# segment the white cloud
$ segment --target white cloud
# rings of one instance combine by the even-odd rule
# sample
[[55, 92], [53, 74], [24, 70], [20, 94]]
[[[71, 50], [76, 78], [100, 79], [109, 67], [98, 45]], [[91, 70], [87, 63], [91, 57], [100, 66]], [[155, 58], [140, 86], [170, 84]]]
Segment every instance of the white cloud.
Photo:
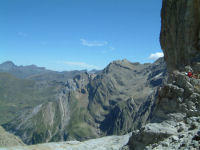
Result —
[[65, 61], [58, 61], [57, 63], [66, 65], [71, 67], [85, 69], [100, 69], [100, 67], [94, 65], [88, 64], [84, 62], [79, 62]]
[[109, 43], [106, 41], [89, 41], [84, 39], [80, 39], [82, 45], [90, 47], [99, 47], [107, 45]]
[[25, 34], [27, 33], [21, 32], [16, 33], [20, 36], [27, 37], [29, 35]]
[[163, 52], [157, 52], [152, 54], [147, 58], [154, 60], [158, 59], [159, 58], [164, 56]]

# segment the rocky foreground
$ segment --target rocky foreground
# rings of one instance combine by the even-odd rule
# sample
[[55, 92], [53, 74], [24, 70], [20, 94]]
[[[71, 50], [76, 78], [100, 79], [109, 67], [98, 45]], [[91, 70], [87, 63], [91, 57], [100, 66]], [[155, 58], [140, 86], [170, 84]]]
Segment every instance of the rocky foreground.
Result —
[[110, 136], [97, 139], [94, 139], [82, 142], [76, 141], [71, 141], [56, 143], [51, 143], [41, 144], [29, 146], [22, 146], [12, 147], [0, 148], [0, 150], [118, 150], [127, 143], [130, 136], [130, 134], [126, 134], [128, 135], [120, 136]]
[[127, 146], [123, 147], [123, 150], [129, 150], [127, 149], [136, 150], [187, 150], [199, 150], [200, 148], [200, 117], [191, 117], [179, 122], [169, 121], [165, 121], [161, 123], [152, 123], [148, 124], [139, 130], [138, 131], [134, 131], [132, 136], [129, 142], [129, 147]]
[[184, 72], [175, 71], [169, 75], [168, 82], [158, 91], [158, 95], [155, 107], [156, 107], [151, 119], [151, 123], [146, 125], [139, 130], [133, 132], [132, 136], [129, 141], [129, 147], [131, 150], [154, 149], [193, 149], [197, 150], [200, 149], [200, 88], [200, 79], [190, 78], [184, 74]]
[[[154, 144], [150, 144], [150, 145], [146, 147], [146, 149], [161, 150], [167, 150], [171, 149], [178, 150], [176, 149], [183, 150], [187, 149], [190, 150], [199, 150], [200, 148], [200, 117], [190, 117], [192, 118], [188, 118], [183, 121], [176, 123], [173, 125], [172, 126], [169, 122], [163, 129], [165, 129], [161, 132], [166, 131], [166, 133], [170, 135], [170, 134], [172, 135], [168, 138], [164, 139], [164, 140]], [[157, 127], [163, 127], [163, 124], [156, 124], [154, 124], [159, 126]], [[168, 128], [167, 126], [168, 124]]]

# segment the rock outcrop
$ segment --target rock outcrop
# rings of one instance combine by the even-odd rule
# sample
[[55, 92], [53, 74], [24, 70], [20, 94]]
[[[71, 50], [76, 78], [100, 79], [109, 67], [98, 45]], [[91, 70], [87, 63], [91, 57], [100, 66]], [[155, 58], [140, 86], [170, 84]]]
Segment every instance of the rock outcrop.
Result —
[[[152, 115], [151, 122], [143, 127], [138, 131], [133, 133], [132, 137], [130, 139], [129, 143], [130, 149], [137, 150], [158, 148], [163, 149], [172, 149], [185, 148], [191, 145], [192, 148], [199, 148], [197, 145], [193, 146], [192, 141], [195, 143], [196, 142], [192, 140], [197, 133], [200, 129], [200, 122], [199, 118], [200, 114], [200, 80], [198, 79], [188, 77], [182, 72], [175, 71], [169, 76], [168, 83], [165, 83], [163, 87], [158, 91], [158, 96], [155, 103], [155, 109]], [[184, 134], [184, 140], [187, 144], [184, 146], [180, 143], [183, 142], [182, 138], [177, 138], [176, 142], [172, 145], [171, 143], [163, 144], [162, 140], [168, 142], [174, 137], [179, 137]], [[187, 139], [186, 137], [189, 133], [190, 135]], [[199, 142], [199, 140], [196, 141]]]
[[162, 49], [164, 53], [164, 56], [168, 66], [168, 70], [171, 71], [175, 69], [183, 70], [184, 65], [196, 65], [196, 63], [200, 61], [200, 1], [198, 0], [163, 0], [162, 10], [161, 14], [162, 18], [162, 25], [160, 37], [160, 41]]
[[162, 138], [165, 136], [158, 137], [163, 139], [160, 140], [159, 138], [158, 142], [154, 142], [145, 147], [147, 148], [145, 149], [156, 150], [176, 150], [178, 149], [183, 150], [188, 149], [195, 150], [199, 150], [200, 148], [200, 117], [188, 117], [183, 120], [184, 121], [176, 122], [175, 122], [165, 129], [169, 130], [167, 129], [171, 129], [168, 127], [172, 126], [178, 132], [174, 132], [174, 133], [167, 136], [167, 138]]
[[[168, 82], [161, 88], [159, 92], [158, 97], [156, 104], [157, 105], [152, 119], [153, 122], [160, 122], [164, 120], [175, 119], [178, 121], [185, 117], [198, 116], [200, 115], [200, 79], [190, 78], [183, 73], [185, 72], [181, 72], [175, 71], [169, 76]], [[181, 115], [172, 115], [175, 114], [179, 114], [177, 113], [181, 113]]]
[[135, 150], [171, 150], [171, 149], [175, 150], [179, 149], [181, 150], [190, 149], [199, 150], [200, 148], [200, 117], [190, 117], [186, 118], [182, 121], [165, 121], [161, 123], [151, 123], [142, 128], [138, 131], [134, 131], [129, 141], [129, 147], [124, 147], [124, 150], [126, 149]]

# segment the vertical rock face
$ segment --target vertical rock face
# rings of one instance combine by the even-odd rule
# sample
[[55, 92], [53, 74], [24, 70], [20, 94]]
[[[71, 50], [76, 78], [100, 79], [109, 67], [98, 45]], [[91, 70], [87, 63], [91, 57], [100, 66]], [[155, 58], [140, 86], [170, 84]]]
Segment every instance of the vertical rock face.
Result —
[[163, 0], [162, 10], [161, 14], [162, 20], [162, 25], [160, 37], [160, 41], [163, 52], [168, 66], [168, 70], [171, 71], [175, 69], [179, 69], [182, 70], [182, 67], [186, 65], [193, 65], [200, 60], [200, 1], [198, 0]]

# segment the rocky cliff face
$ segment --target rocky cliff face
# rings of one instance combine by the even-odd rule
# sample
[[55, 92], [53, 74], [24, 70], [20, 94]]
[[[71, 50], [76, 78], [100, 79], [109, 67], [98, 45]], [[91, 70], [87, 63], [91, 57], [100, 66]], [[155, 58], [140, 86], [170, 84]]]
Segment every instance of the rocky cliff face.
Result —
[[[200, 69], [199, 67], [200, 59], [199, 35], [200, 25], [200, 0], [163, 0], [162, 13], [162, 26], [160, 39], [162, 48], [164, 52], [167, 63], [167, 67], [170, 72], [167, 82], [158, 91], [158, 97], [156, 98], [155, 107], [150, 123], [144, 126], [139, 131], [134, 131], [128, 145], [131, 150], [155, 149], [159, 150], [168, 149], [200, 149], [200, 117], [199, 119], [200, 111], [200, 80], [198, 77]], [[185, 65], [190, 65], [197, 76], [189, 78], [185, 73], [186, 72]]]
[[183, 70], [184, 65], [196, 65], [196, 63], [200, 61], [200, 1], [198, 0], [163, 0], [162, 12], [161, 13], [162, 21], [162, 25], [160, 37], [160, 41], [162, 49], [164, 53], [164, 56], [168, 66], [168, 70], [171, 71], [175, 69]]

